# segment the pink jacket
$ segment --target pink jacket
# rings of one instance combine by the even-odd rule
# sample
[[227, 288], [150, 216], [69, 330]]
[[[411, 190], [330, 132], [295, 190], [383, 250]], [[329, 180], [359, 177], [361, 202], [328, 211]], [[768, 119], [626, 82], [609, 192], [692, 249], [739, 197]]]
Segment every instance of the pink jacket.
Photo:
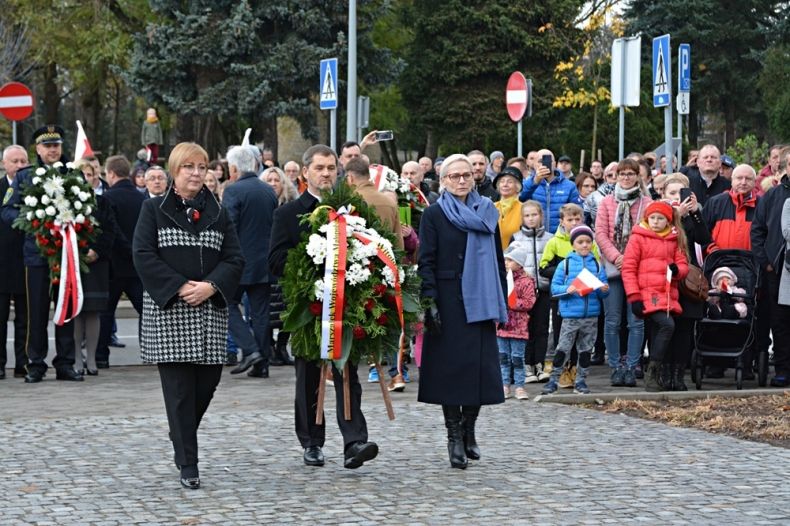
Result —
[[[603, 257], [612, 264], [619, 256], [624, 255], [615, 246], [613, 241], [617, 209], [618, 207], [614, 194], [609, 194], [600, 202], [596, 218], [595, 229], [595, 240]], [[630, 209], [632, 221], [632, 231], [641, 221], [645, 209], [652, 201], [649, 197], [645, 196], [637, 200], [632, 204]]]
[[529, 312], [532, 308], [536, 300], [535, 287], [534, 280], [528, 276], [523, 271], [518, 274], [514, 273], [514, 288], [516, 299], [515, 309], [508, 306], [508, 321], [500, 326], [496, 331], [497, 337], [525, 339], [529, 338], [528, 326], [529, 320]]

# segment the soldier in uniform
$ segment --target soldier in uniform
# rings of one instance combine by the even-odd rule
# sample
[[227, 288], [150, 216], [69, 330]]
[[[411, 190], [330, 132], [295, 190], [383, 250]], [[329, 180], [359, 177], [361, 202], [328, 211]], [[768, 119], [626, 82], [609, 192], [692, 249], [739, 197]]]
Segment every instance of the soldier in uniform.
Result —
[[[33, 236], [26, 234], [23, 247], [26, 292], [29, 315], [28, 324], [28, 336], [25, 349], [29, 360], [25, 383], [36, 383], [41, 381], [45, 375], [47, 367], [45, 360], [48, 353], [47, 325], [49, 321], [49, 310], [52, 300], [49, 271], [47, 260], [41, 255]], [[10, 226], [20, 213], [18, 207], [25, 187], [32, 184], [32, 179], [37, 168], [42, 167], [48, 168], [58, 161], [62, 162], [64, 172], [66, 160], [63, 156], [62, 147], [64, 131], [60, 126], [48, 125], [35, 131], [31, 139], [35, 144], [37, 156], [36, 165], [20, 169], [12, 185], [3, 198], [2, 211], [2, 220]], [[56, 356], [53, 360], [53, 366], [56, 370], [56, 379], [70, 381], [83, 381], [83, 375], [74, 370], [75, 354], [74, 329], [71, 321], [61, 326], [55, 326]]]

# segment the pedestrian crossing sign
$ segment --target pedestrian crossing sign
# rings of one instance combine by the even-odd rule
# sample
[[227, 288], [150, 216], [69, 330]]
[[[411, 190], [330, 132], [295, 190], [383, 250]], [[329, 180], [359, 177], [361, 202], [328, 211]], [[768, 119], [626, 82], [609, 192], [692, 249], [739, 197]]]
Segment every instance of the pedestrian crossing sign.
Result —
[[338, 58], [327, 59], [321, 60], [320, 65], [319, 106], [321, 110], [327, 110], [336, 109], [338, 104], [338, 79], [337, 72]]
[[667, 34], [656, 38], [653, 41], [653, 103], [654, 107], [665, 107], [670, 105], [671, 87], [670, 67], [671, 63], [670, 48], [670, 35]]

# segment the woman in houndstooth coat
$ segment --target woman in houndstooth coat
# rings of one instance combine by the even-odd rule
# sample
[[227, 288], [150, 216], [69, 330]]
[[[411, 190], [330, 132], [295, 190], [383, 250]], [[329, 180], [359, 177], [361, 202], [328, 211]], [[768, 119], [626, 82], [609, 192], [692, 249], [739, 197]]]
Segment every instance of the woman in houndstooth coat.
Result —
[[208, 153], [195, 143], [182, 143], [173, 148], [168, 164], [175, 181], [165, 196], [147, 200], [142, 206], [133, 241], [134, 263], [144, 287], [144, 299], [141, 334], [142, 360], [158, 365], [175, 456], [175, 463], [181, 469], [181, 485], [195, 489], [199, 487], [197, 444], [197, 429], [219, 381], [224, 361], [228, 318], [227, 299], [233, 297], [239, 282], [244, 262], [236, 232], [226, 213], [203, 183], [208, 161]]

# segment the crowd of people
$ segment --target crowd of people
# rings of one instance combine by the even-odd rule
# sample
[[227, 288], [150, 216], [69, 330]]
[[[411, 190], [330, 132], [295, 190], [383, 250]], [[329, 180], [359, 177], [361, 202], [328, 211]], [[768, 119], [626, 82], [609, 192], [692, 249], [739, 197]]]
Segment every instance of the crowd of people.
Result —
[[[590, 366], [608, 364], [612, 387], [636, 387], [641, 378], [647, 391], [686, 390], [685, 377], [694, 347], [695, 324], [704, 318], [755, 319], [756, 337], [744, 354], [744, 379], [754, 379], [756, 356], [772, 347], [775, 372], [770, 385], [787, 388], [790, 378], [790, 266], [785, 256], [790, 237], [790, 147], [775, 146], [759, 175], [747, 164], [737, 165], [712, 144], [690, 152], [686, 164], [638, 152], [606, 165], [597, 160], [575, 175], [571, 158], [542, 148], [508, 160], [499, 150], [488, 155], [481, 151], [404, 162], [401, 172], [431, 205], [404, 221], [396, 197], [371, 182], [371, 164], [364, 151], [375, 142], [375, 132], [336, 151], [319, 144], [280, 167], [271, 150], [233, 145], [222, 159], [214, 160], [196, 143], [174, 145], [166, 163], [160, 163], [155, 113], [149, 114], [136, 164], [117, 154], [100, 163], [94, 156], [74, 160], [98, 199], [94, 217], [103, 232], [87, 249], [89, 268], [82, 280], [86, 299], [80, 316], [55, 328], [56, 357], [52, 363], [58, 380], [79, 381], [110, 366], [116, 307], [124, 294], [140, 316], [140, 344], [143, 360], [158, 365], [176, 462], [184, 487], [199, 488], [197, 429], [219, 381], [223, 364], [233, 367], [230, 373], [266, 378], [272, 365], [296, 366], [295, 425], [306, 465], [323, 466], [324, 425], [316, 423], [316, 400], [319, 382], [334, 383], [340, 409], [345, 395], [340, 371], [333, 367], [329, 377], [321, 377], [319, 365], [291, 356], [279, 316], [284, 306], [277, 281], [306, 227], [298, 218], [318, 207], [322, 193], [347, 183], [373, 208], [405, 254], [404, 261], [418, 266], [424, 298], [430, 303], [411, 343], [422, 348], [418, 400], [443, 406], [451, 467], [462, 468], [481, 456], [474, 428], [482, 405], [528, 398], [525, 384], [543, 382], [546, 396], [566, 387], [586, 395]], [[31, 238], [12, 228], [25, 187], [32, 185], [36, 168], [65, 163], [62, 128], [47, 125], [33, 134], [37, 158], [30, 160], [24, 147], [12, 145], [3, 150], [0, 292], [0, 327], [5, 331], [14, 304], [15, 375], [28, 383], [42, 382], [47, 370], [47, 327], [52, 299], [48, 265]], [[725, 267], [711, 275], [709, 300], [685, 293], [687, 279], [713, 252], [730, 249], [752, 251], [762, 275], [753, 298], [742, 299], [735, 272]], [[344, 467], [355, 468], [376, 457], [379, 446], [368, 440], [356, 367], [350, 369], [351, 420], [337, 419], [344, 438]], [[410, 381], [408, 367], [390, 356], [389, 390], [402, 391]], [[704, 374], [721, 378], [730, 364], [713, 361]], [[0, 378], [5, 378], [5, 344], [0, 357]], [[370, 367], [368, 381], [379, 381], [377, 367]]]

